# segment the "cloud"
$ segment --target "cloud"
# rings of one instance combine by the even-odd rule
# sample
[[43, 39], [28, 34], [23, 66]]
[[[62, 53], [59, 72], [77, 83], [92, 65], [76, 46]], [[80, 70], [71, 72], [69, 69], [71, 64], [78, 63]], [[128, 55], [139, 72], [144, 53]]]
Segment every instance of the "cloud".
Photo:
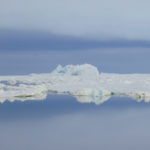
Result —
[[78, 0], [74, 1], [66, 0], [21, 0], [17, 0], [9, 1], [11, 0], [0, 1], [0, 26], [1, 28], [31, 30], [35, 29], [36, 30], [48, 32], [52, 31], [57, 34], [65, 34], [71, 36], [84, 37], [91, 39], [107, 40], [118, 39], [139, 40], [150, 40], [150, 35], [148, 32], [150, 29], [149, 23], [150, 25], [149, 15], [150, 11], [149, 8], [150, 2], [147, 0], [125, 0], [127, 1], [119, 0]]
[[28, 30], [5, 30], [0, 29], [0, 50], [42, 50], [74, 50], [100, 48], [107, 48], [112, 47], [110, 48], [123, 47], [146, 47], [144, 48], [150, 47], [150, 41], [138, 40], [125, 40], [127, 39], [121, 40], [101, 40], [85, 38], [71, 36], [67, 35], [55, 34], [51, 32], [44, 32]]

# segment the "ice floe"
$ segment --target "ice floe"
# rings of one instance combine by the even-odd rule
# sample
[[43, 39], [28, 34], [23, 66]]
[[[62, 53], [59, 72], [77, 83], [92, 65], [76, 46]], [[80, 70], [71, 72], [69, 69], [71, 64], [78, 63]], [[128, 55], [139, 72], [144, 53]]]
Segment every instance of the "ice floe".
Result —
[[92, 102], [98, 104], [100, 104], [107, 100], [113, 96], [118, 96], [129, 97], [134, 99], [138, 101], [144, 100], [146, 102], [150, 102], [150, 74], [126, 74], [100, 73], [96, 67], [89, 64], [84, 64], [82, 65], [71, 65], [63, 66], [59, 65], [56, 69], [49, 73], [33, 74], [28, 75], [6, 76], [0, 76], [0, 102], [3, 102], [7, 100], [11, 101], [18, 100], [24, 101], [25, 100], [38, 100], [45, 99], [48, 93], [49, 94], [55, 93], [60, 94], [68, 94], [72, 95], [77, 98], [78, 101], [83, 103], [85, 102], [89, 103]]

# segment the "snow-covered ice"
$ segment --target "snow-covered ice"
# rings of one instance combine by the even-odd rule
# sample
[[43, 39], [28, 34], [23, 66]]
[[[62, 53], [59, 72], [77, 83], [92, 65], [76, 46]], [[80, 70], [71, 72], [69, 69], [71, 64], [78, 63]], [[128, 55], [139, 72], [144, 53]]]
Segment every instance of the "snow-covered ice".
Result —
[[60, 65], [53, 71], [50, 73], [46, 73], [15, 76], [0, 76], [0, 102], [3, 102], [7, 100], [11, 101], [18, 100], [24, 101], [25, 100], [32, 100], [45, 99], [47, 95], [52, 93], [63, 94], [68, 94], [72, 95], [77, 98], [78, 101], [83, 102], [93, 102], [97, 104], [102, 103], [108, 99], [113, 96], [119, 96], [130, 97], [138, 101], [144, 100], [146, 102], [150, 102], [150, 74], [126, 74], [100, 73], [96, 67], [89, 64], [85, 64], [81, 65], [68, 65], [63, 67]]

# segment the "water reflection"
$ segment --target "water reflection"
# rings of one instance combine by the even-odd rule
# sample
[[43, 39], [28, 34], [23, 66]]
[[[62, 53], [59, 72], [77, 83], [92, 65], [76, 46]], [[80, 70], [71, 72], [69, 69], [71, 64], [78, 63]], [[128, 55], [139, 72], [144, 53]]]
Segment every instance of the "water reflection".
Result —
[[[77, 101], [74, 97], [65, 95], [50, 95], [44, 100], [27, 100], [23, 102], [21, 101], [13, 101], [15, 102], [5, 101], [6, 102], [0, 104], [0, 122], [5, 121], [26, 120], [32, 120], [48, 118], [53, 118], [59, 116], [65, 115], [66, 114], [70, 114], [82, 112], [87, 111], [105, 111], [109, 112], [110, 110], [113, 111], [126, 109], [131, 107], [132, 108], [142, 108], [149, 107], [149, 104], [143, 101], [139, 103], [138, 103], [132, 99], [128, 98], [120, 97], [111, 97], [108, 101], [107, 97], [101, 97], [101, 100], [100, 98], [90, 99], [90, 97], [86, 97], [82, 96], [78, 97]], [[102, 105], [97, 105], [97, 104], [101, 104]]]
[[83, 103], [96, 103], [94, 104], [99, 105], [105, 102], [106, 101], [107, 101], [112, 97], [110, 95], [106, 95], [104, 96], [96, 96], [98, 97], [94, 96], [75, 96], [78, 102]]
[[[60, 96], [65, 97], [70, 96], [68, 97], [72, 96], [70, 97], [75, 97], [78, 102], [83, 103], [93, 103], [97, 105], [103, 104], [105, 102], [109, 100], [114, 97], [126, 98], [130, 98], [138, 102], [144, 101], [145, 102], [149, 102], [150, 100], [150, 96], [147, 95], [143, 93], [139, 94], [134, 93], [130, 92], [132, 93], [122, 93], [118, 94], [112, 93], [110, 95], [106, 94], [108, 95], [101, 95], [97, 96], [91, 95], [87, 96], [81, 95], [82, 96], [77, 95], [73, 95], [73, 96], [69, 94], [66, 94], [68, 95], [61, 93], [63, 94], [57, 93], [58, 98]], [[15, 96], [11, 98], [9, 98], [5, 97], [0, 99], [0, 103], [3, 103], [9, 101], [9, 102], [22, 101], [20, 102], [29, 101], [39, 101], [43, 100], [44, 102], [46, 99], [47, 95], [48, 94], [43, 92], [44, 93], [40, 93], [35, 95], [27, 95]], [[52, 96], [56, 94], [56, 93], [54, 94], [53, 92], [49, 92], [48, 95], [49, 93], [48, 97], [54, 97]]]
[[[148, 144], [149, 134], [148, 130], [149, 128], [150, 122], [148, 118], [150, 113], [150, 104], [143, 101], [139, 103], [129, 98], [112, 97], [107, 101], [100, 105], [96, 105], [93, 103], [80, 103], [75, 100], [72, 96], [60, 95], [49, 95], [46, 100], [37, 100], [27, 100], [23, 102], [19, 101], [10, 102], [6, 101], [0, 104], [0, 148], [3, 149], [21, 150], [19, 149], [27, 150], [25, 149], [47, 150], [51, 149], [56, 150], [61, 149], [68, 150], [85, 149], [83, 150], [90, 149], [98, 150], [101, 149], [113, 149], [117, 150], [124, 149], [122, 150], [131, 149], [135, 149], [139, 150], [142, 148], [141, 143], [143, 145]], [[84, 97], [80, 98], [80, 100], [84, 101]], [[90, 99], [86, 98], [87, 102]], [[100, 101], [98, 98], [98, 102]], [[148, 150], [149, 144], [147, 149]]]
[[143, 93], [144, 94], [129, 93], [119, 93], [121, 94], [116, 93], [118, 94], [112, 93], [109, 95], [93, 96], [75, 96], [78, 102], [83, 103], [95, 103], [97, 105], [103, 104], [105, 102], [109, 100], [113, 97], [120, 97], [120, 99], [123, 98], [130, 98], [138, 102], [144, 101], [145, 102], [150, 102], [150, 96], [147, 95]]

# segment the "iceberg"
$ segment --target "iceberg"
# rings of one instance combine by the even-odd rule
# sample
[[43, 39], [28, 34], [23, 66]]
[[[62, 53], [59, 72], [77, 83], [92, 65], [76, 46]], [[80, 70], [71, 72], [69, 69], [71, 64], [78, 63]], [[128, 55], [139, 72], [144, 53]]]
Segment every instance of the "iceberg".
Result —
[[12, 102], [16, 100], [24, 101], [27, 100], [41, 100], [46, 98], [47, 94], [68, 94], [76, 97], [79, 102], [84, 103], [88, 103], [92, 102], [96, 104], [100, 104], [110, 99], [110, 97], [114, 96], [129, 97], [134, 99], [138, 101], [144, 100], [146, 102], [150, 102], [150, 74], [123, 74], [103, 73], [99, 73], [98, 69], [94, 66], [89, 64], [85, 64], [81, 65], [71, 65], [63, 66], [59, 65], [56, 69], [49, 73], [33, 74], [26, 75], [6, 76], [0, 76], [0, 102], [4, 102], [8, 100]]

